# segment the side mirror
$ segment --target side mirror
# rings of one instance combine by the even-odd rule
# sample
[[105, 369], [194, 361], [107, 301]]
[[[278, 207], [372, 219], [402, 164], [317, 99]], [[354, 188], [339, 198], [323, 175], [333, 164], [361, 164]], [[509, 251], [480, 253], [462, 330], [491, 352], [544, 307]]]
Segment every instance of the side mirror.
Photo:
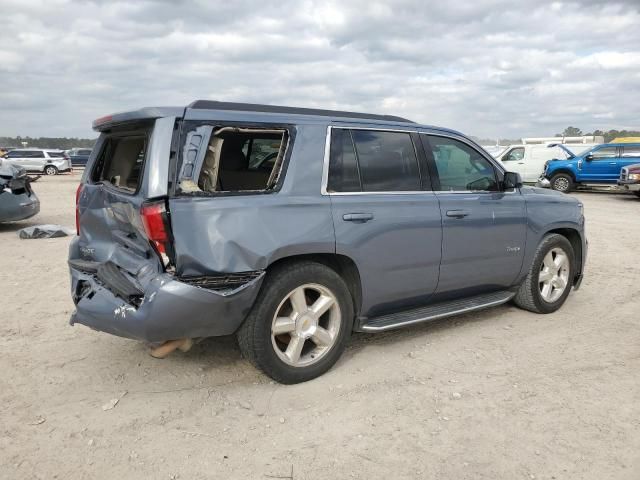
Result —
[[588, 161], [592, 161], [594, 157], [593, 158], [593, 154], [589, 153], [590, 154], [586, 155], [585, 160]]
[[508, 190], [516, 188], [519, 188], [523, 186], [522, 180], [520, 174], [515, 172], [505, 172], [503, 182], [503, 189]]

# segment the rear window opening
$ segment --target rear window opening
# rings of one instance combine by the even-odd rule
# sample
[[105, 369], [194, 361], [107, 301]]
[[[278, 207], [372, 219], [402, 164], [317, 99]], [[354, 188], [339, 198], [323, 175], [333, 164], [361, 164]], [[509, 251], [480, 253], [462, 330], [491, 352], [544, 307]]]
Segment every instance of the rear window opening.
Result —
[[273, 129], [201, 126], [188, 134], [183, 164], [180, 177], [180, 190], [185, 193], [209, 193], [267, 191], [273, 189], [278, 181], [288, 140], [288, 133], [286, 129]]
[[116, 187], [127, 191], [134, 192], [138, 189], [142, 173], [147, 146], [147, 137], [143, 134], [113, 136], [106, 139], [104, 143], [92, 176], [93, 181], [108, 183]]

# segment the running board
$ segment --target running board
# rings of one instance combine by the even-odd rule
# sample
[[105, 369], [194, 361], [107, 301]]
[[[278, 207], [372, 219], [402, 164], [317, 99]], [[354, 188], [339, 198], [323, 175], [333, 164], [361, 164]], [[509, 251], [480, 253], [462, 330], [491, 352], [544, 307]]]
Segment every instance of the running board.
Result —
[[418, 323], [425, 322], [465, 313], [503, 304], [509, 301], [516, 293], [509, 291], [501, 291], [440, 303], [415, 309], [368, 319], [358, 330], [365, 332], [379, 332], [402, 327]]

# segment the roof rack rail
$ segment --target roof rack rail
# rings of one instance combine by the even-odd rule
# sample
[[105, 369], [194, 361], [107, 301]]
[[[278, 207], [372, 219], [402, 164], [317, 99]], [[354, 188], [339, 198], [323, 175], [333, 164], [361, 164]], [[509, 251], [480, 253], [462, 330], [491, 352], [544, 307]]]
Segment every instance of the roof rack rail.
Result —
[[259, 104], [227, 102], [208, 100], [197, 100], [188, 105], [188, 108], [197, 109], [225, 110], [234, 111], [244, 111], [270, 113], [279, 113], [316, 116], [339, 117], [364, 119], [379, 120], [407, 123], [415, 123], [412, 121], [401, 117], [389, 115], [368, 114], [364, 113], [318, 109]]

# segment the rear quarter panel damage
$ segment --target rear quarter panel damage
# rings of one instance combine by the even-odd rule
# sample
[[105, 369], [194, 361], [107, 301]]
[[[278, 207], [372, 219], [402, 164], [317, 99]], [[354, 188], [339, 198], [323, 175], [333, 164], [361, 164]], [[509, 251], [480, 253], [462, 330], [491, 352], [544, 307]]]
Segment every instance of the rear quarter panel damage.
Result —
[[170, 199], [171, 222], [176, 254], [176, 271], [179, 276], [205, 275], [223, 272], [238, 272], [263, 270], [276, 260], [294, 255], [335, 252], [335, 238], [329, 198], [320, 194], [326, 125], [299, 125], [291, 157], [296, 159], [286, 167], [285, 178], [280, 191], [264, 193], [224, 194], [208, 196], [181, 196]]

